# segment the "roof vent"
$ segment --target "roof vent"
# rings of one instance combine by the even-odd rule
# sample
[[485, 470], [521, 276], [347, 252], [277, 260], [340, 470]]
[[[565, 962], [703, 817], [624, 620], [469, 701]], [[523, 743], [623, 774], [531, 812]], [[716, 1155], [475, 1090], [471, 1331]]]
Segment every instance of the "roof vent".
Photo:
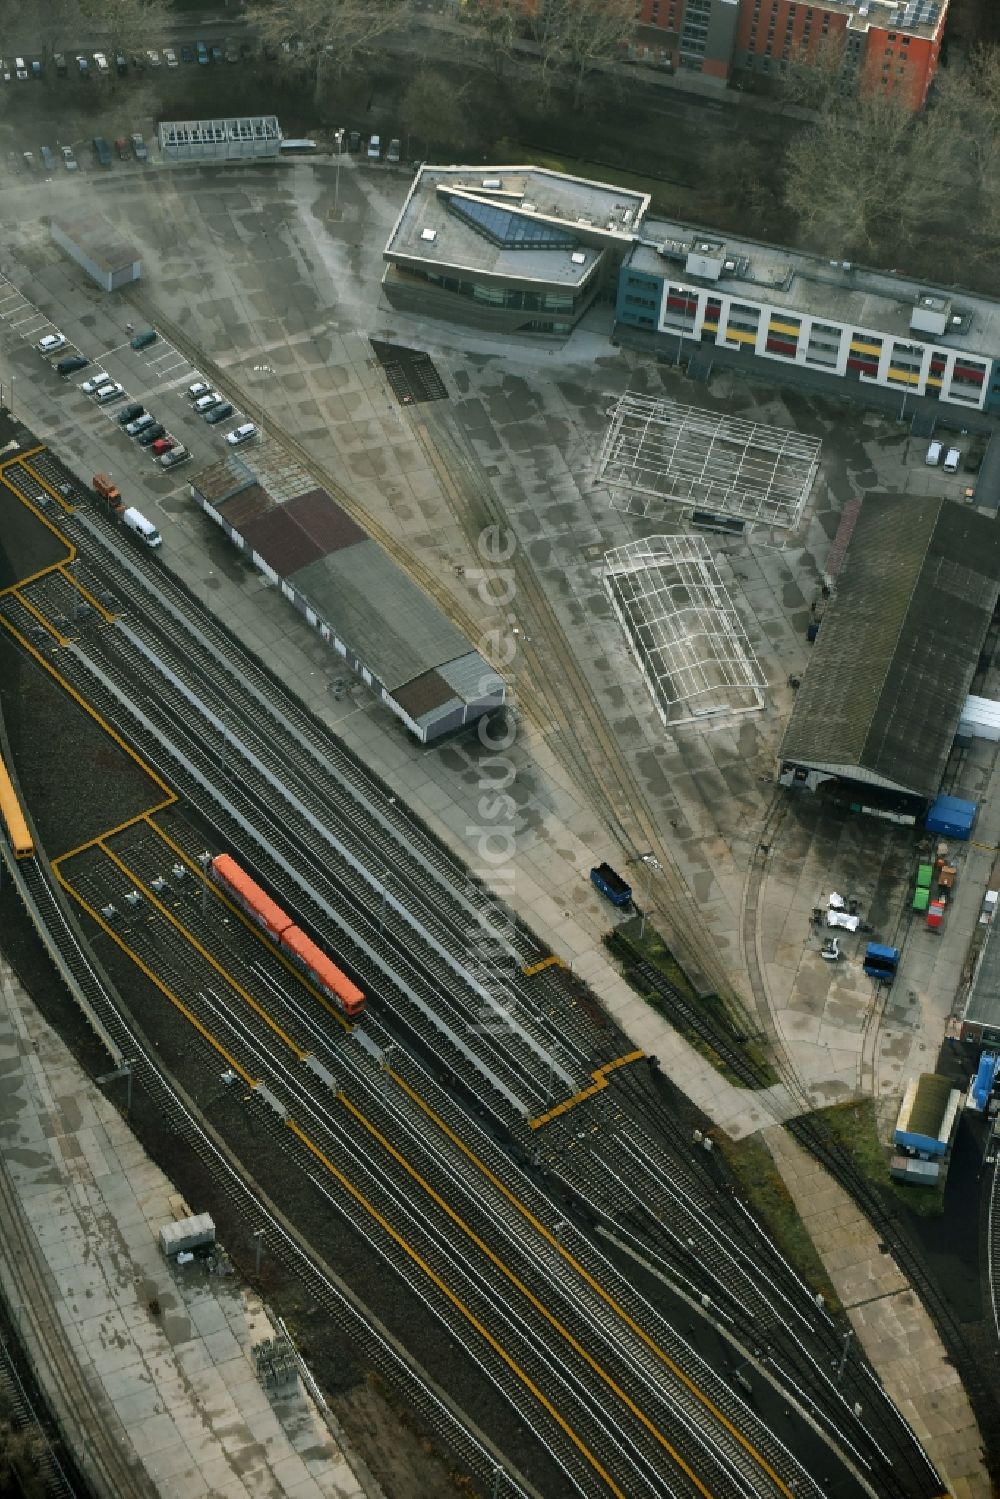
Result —
[[437, 237], [437, 231], [429, 228], [424, 228], [421, 232], [420, 237], [422, 241], [429, 242], [434, 242]]
[[483, 189], [492, 190], [502, 190], [502, 180], [499, 178], [487, 178], [482, 180], [481, 185]]
[[586, 255], [581, 252], [573, 252], [571, 255], [571, 260], [573, 264], [580, 265], [584, 265], [586, 262]]
[[527, 200], [522, 200], [520, 207], [523, 212], [533, 213], [537, 211], [536, 206], [534, 203]]

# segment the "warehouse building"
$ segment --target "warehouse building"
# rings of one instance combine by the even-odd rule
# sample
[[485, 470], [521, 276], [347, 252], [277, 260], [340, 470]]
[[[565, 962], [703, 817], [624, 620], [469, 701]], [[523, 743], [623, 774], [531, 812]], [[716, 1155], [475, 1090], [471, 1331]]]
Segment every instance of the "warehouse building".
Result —
[[977, 957], [959, 1023], [958, 1035], [961, 1041], [992, 1046], [1000, 1045], [1000, 923], [996, 916], [997, 901], [996, 892], [992, 892], [993, 899], [985, 902], [981, 919], [987, 924], [986, 936]]
[[192, 498], [284, 595], [343, 660], [422, 743], [432, 743], [505, 704], [505, 683], [484, 657], [472, 649], [466, 637], [327, 493], [305, 479], [290, 482], [287, 469], [274, 478], [255, 472], [239, 458], [229, 458], [198, 475], [191, 486]]
[[911, 824], [938, 792], [1000, 593], [1000, 530], [993, 520], [946, 499], [868, 494], [861, 506], [833, 599], [825, 612], [779, 753], [779, 781], [788, 787], [833, 792], [858, 809]]
[[52, 219], [50, 228], [53, 241], [82, 268], [103, 291], [112, 292], [141, 278], [141, 259], [138, 252], [101, 213], [92, 212], [73, 218]]
[[278, 157], [282, 135], [277, 118], [273, 116], [257, 116], [209, 120], [158, 123], [159, 150], [164, 159], [179, 161], [220, 161]]

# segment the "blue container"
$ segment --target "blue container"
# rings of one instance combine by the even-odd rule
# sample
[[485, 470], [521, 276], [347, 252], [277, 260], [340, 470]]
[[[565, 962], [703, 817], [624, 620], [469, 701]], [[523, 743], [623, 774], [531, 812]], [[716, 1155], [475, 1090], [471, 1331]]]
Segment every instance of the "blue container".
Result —
[[900, 956], [899, 949], [875, 943], [868, 943], [863, 964], [863, 971], [871, 977], [881, 982], [891, 983], [896, 973]]
[[590, 870], [590, 879], [597, 889], [615, 906], [622, 907], [628, 906], [632, 899], [632, 889], [607, 862]]
[[928, 811], [925, 821], [925, 827], [928, 832], [966, 842], [970, 837], [979, 810], [976, 803], [945, 795], [939, 795]]

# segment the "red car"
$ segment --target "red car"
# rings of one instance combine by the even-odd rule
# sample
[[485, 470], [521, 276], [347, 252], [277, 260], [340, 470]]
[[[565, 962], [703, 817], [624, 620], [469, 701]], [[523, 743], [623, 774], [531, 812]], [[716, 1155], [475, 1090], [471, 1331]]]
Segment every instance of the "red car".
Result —
[[120, 159], [124, 161], [131, 159], [131, 149], [129, 141], [124, 137], [118, 137], [115, 142], [115, 148]]
[[151, 452], [158, 457], [166, 453], [175, 447], [175, 440], [171, 437], [166, 436], [156, 439], [151, 446]]

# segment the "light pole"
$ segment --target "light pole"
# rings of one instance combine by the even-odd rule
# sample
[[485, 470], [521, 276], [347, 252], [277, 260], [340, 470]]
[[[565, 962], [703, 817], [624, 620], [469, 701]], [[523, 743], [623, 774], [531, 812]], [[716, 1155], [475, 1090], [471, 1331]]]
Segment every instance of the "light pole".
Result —
[[339, 188], [341, 165], [343, 150], [343, 146], [345, 135], [345, 131], [342, 126], [336, 133], [335, 138], [337, 149], [336, 169], [335, 180], [335, 192], [334, 215], [337, 214], [339, 207]]
[[260, 1272], [263, 1240], [265, 1230], [263, 1228], [253, 1231], [253, 1236], [255, 1240], [255, 1275], [259, 1276]]
[[651, 888], [651, 873], [660, 869], [659, 862], [651, 850], [627, 860], [627, 864], [640, 864], [644, 866], [645, 874], [643, 900], [643, 905], [640, 911], [640, 925], [639, 938], [640, 944], [644, 938]]

